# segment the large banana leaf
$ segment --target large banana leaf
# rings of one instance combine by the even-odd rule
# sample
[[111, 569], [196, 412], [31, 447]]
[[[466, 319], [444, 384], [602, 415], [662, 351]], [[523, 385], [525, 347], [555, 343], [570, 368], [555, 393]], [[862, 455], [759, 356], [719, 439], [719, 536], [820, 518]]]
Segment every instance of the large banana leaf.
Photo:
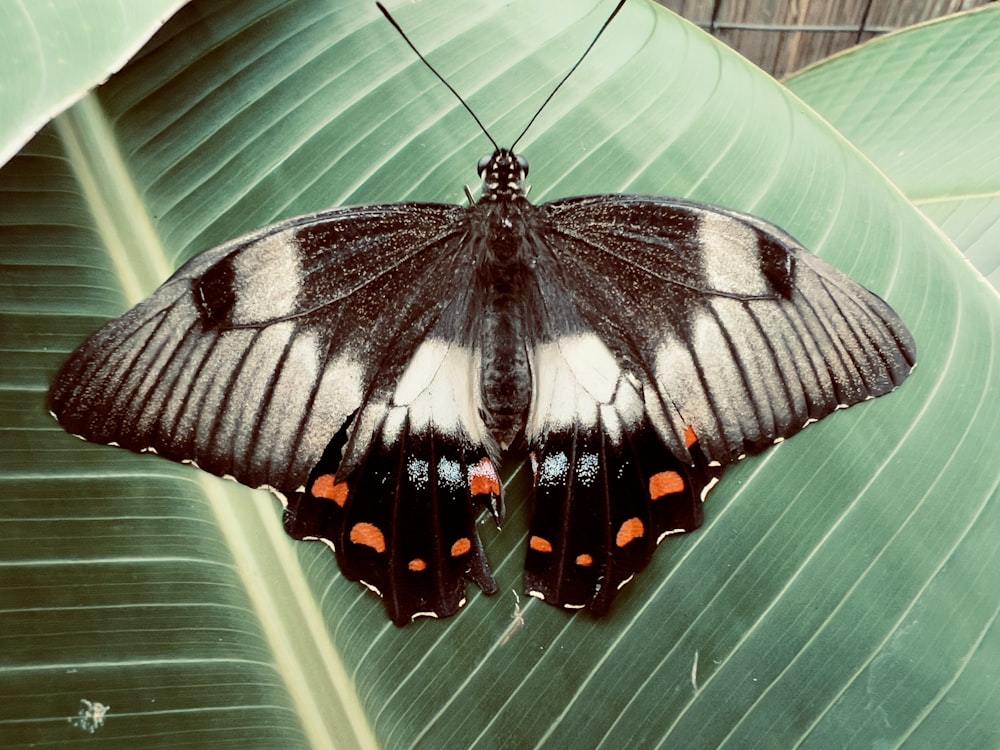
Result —
[[885, 37], [846, 55], [836, 56], [792, 77], [786, 84], [849, 138], [890, 177], [923, 212], [933, 219], [996, 287], [1000, 288], [1000, 141], [996, 119], [1000, 111], [1000, 7], [993, 5]]
[[109, 74], [118, 70], [185, 0], [147, 0], [123, 3], [119, 0], [81, 0], [77, 2], [7, 2], [0, 4], [0, 43], [4, 52], [0, 65], [0, 164], [5, 163], [36, 132], [54, 116], [78, 100], [84, 91], [107, 79]]
[[[515, 470], [508, 486], [510, 518], [502, 533], [481, 527], [503, 595], [475, 596], [458, 617], [395, 628], [374, 596], [340, 577], [326, 547], [285, 540], [275, 500], [162, 460], [79, 443], [45, 415], [46, 386], [63, 357], [94, 327], [146, 294], [183, 260], [223, 240], [279, 218], [335, 205], [415, 199], [457, 202], [489, 144], [448, 92], [420, 65], [369, 2], [191, 2], [124, 70], [48, 128], [0, 172], [0, 251], [3, 264], [0, 467], [0, 745], [53, 745], [84, 736], [81, 698], [111, 706], [98, 733], [103, 746], [402, 747], [896, 746], [957, 747], [997, 744], [998, 478], [997, 298], [940, 233], [848, 142], [774, 82], [676, 17], [633, 0], [522, 142], [538, 200], [592, 192], [649, 192], [686, 196], [753, 212], [777, 223], [890, 301], [916, 332], [922, 363], [899, 393], [834, 416], [768, 453], [732, 468], [711, 498], [702, 530], [664, 543], [649, 569], [627, 588], [609, 617], [598, 621], [515, 599], [525, 539], [525, 471]], [[429, 0], [393, 6], [401, 23], [502, 142], [512, 139], [609, 13], [609, 2], [474, 4]]]

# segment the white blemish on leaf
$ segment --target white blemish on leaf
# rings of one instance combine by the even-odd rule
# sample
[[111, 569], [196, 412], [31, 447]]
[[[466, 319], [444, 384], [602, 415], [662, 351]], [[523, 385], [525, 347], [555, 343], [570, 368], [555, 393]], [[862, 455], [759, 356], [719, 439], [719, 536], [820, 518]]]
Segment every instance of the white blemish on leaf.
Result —
[[516, 591], [511, 590], [515, 599], [514, 612], [512, 617], [512, 621], [502, 635], [499, 643], [500, 647], [505, 645], [522, 629], [525, 624], [524, 613], [520, 606], [520, 599]]
[[92, 735], [105, 724], [106, 717], [111, 708], [110, 706], [97, 701], [91, 701], [85, 698], [81, 698], [80, 705], [77, 715], [67, 719], [70, 724]]

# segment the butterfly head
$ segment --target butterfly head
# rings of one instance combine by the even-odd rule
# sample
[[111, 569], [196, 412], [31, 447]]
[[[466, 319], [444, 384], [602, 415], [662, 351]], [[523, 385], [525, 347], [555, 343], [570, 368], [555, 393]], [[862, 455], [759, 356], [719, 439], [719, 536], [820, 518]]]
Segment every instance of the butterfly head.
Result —
[[524, 178], [528, 175], [529, 165], [525, 158], [508, 149], [498, 148], [490, 155], [483, 157], [480, 161], [477, 168], [480, 176], [484, 181], [483, 200], [489, 200], [508, 199], [516, 197], [524, 198], [527, 194], [527, 188], [524, 183]]

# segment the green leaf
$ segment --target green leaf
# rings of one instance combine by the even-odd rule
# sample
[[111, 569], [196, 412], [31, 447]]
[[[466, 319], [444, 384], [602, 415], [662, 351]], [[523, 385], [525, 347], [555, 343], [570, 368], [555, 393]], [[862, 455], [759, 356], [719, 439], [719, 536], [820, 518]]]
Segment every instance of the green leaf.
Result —
[[898, 32], [819, 64], [789, 79], [788, 86], [839, 129], [885, 172], [925, 214], [935, 221], [995, 287], [1000, 288], [1000, 138], [996, 138], [1000, 98], [1000, 6], [993, 5]]
[[[892, 303], [916, 334], [922, 362], [898, 393], [833, 416], [763, 456], [732, 467], [710, 499], [701, 531], [663, 543], [650, 567], [626, 588], [607, 619], [571, 616], [533, 600], [516, 602], [525, 541], [528, 471], [515, 470], [508, 486], [510, 519], [501, 533], [484, 524], [481, 531], [503, 593], [490, 599], [474, 593], [458, 617], [395, 628], [375, 596], [341, 577], [326, 547], [285, 540], [274, 500], [165, 461], [74, 441], [45, 415], [45, 389], [63, 357], [94, 328], [146, 294], [182, 261], [215, 244], [280, 218], [337, 205], [414, 199], [459, 202], [489, 144], [457, 102], [414, 57], [371, 3], [233, 2], [188, 4], [120, 74], [41, 134], [0, 173], [0, 255], [3, 265], [0, 329], [0, 697], [0, 745], [54, 744], [82, 736], [70, 721], [84, 698], [112, 706], [99, 737], [108, 746], [353, 747], [393, 747], [650, 746], [719, 747], [900, 745], [969, 747], [996, 744], [998, 462], [997, 298], [918, 211], [840, 135], [769, 78], [676, 17], [633, 0], [522, 141], [538, 201], [580, 193], [641, 192], [679, 195], [752, 212], [776, 222]], [[517, 1], [505, 7], [429, 0], [391, 8], [418, 46], [464, 96], [500, 142], [511, 142], [602, 23], [611, 3]]]
[[65, 0], [61, 2], [3, 3], [0, 7], [0, 43], [4, 52], [0, 60], [0, 165], [4, 164], [34, 133], [54, 116], [80, 99], [86, 92], [123, 66], [185, 0], [147, 0], [123, 3], [119, 0]]

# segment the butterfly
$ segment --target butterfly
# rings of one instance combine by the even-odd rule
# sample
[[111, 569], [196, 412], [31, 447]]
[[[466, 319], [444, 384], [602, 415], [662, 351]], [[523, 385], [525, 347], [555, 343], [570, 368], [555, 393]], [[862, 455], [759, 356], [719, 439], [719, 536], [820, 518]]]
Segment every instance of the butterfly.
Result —
[[905, 325], [883, 300], [812, 254], [782, 229], [758, 217], [696, 202], [648, 195], [592, 195], [533, 205], [527, 198], [528, 161], [513, 148], [497, 147], [478, 164], [483, 194], [467, 206], [411, 202], [335, 209], [284, 221], [204, 252], [184, 265], [148, 299], [94, 333], [64, 364], [50, 389], [49, 408], [66, 430], [88, 440], [156, 454], [278, 494], [285, 506], [284, 527], [296, 539], [320, 539], [332, 545], [343, 574], [380, 594], [391, 620], [401, 626], [420, 616], [450, 617], [464, 605], [468, 581], [489, 595], [498, 591], [476, 525], [485, 511], [500, 525], [505, 517], [499, 463], [507, 455], [529, 458], [534, 480], [524, 577], [526, 593], [558, 607], [605, 614], [620, 589], [645, 567], [662, 539], [700, 527], [704, 500], [728, 464], [766, 449], [838, 409], [891, 392], [907, 377], [916, 361], [916, 345]]

